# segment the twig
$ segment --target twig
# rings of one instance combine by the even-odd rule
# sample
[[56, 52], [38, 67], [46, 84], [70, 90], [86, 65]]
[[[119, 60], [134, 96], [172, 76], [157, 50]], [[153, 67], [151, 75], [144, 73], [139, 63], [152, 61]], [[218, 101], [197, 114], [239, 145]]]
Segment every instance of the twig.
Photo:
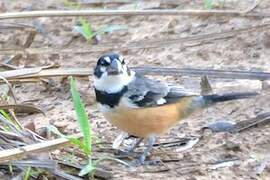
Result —
[[[24, 147], [12, 149], [4, 150], [0, 151], [0, 162], [6, 162], [15, 159], [17, 160], [26, 156], [30, 154], [42, 152], [46, 152], [51, 151], [58, 148], [62, 147], [69, 144], [70, 143], [68, 139], [66, 138], [61, 138], [52, 140], [46, 141], [44, 141], [40, 143], [33, 144], [24, 146]], [[78, 138], [81, 138], [82, 136], [81, 134], [77, 134], [70, 137]]]
[[[169, 68], [147, 67], [132, 67], [134, 71], [144, 74], [156, 75], [179, 76], [191, 76], [196, 77], [207, 76], [210, 78], [238, 79], [262, 80], [266, 80], [270, 79], [270, 73], [266, 72], [235, 71], [225, 70], [202, 69], [188, 68]], [[28, 69], [12, 70], [8, 71], [0, 72], [0, 76], [2, 76], [9, 80], [13, 79], [17, 81], [24, 78], [27, 82], [27, 79], [32, 79], [30, 80], [48, 77], [65, 76], [77, 76], [86, 77], [92, 75], [92, 70], [89, 68], [76, 68], [56, 69], [52, 69], [30, 68], [26, 68]]]
[[25, 42], [24, 41], [23, 48], [29, 48], [33, 42], [37, 32], [34, 30], [30, 30]]
[[141, 16], [162, 15], [166, 15], [177, 16], [181, 15], [198, 16], [218, 16], [241, 17], [269, 17], [270, 13], [266, 12], [262, 13], [244, 13], [240, 11], [230, 10], [71, 10], [67, 11], [55, 10], [48, 10], [46, 11], [30, 11], [18, 12], [4, 13], [0, 14], [0, 19], [7, 19], [26, 18], [49, 17], [59, 17], [82, 16]]
[[260, 124], [265, 123], [269, 121], [270, 123], [270, 112], [266, 112], [268, 113], [263, 113], [258, 115], [254, 118], [247, 120], [239, 122], [235, 125], [235, 131], [237, 132], [241, 132], [247, 129], [257, 125]]

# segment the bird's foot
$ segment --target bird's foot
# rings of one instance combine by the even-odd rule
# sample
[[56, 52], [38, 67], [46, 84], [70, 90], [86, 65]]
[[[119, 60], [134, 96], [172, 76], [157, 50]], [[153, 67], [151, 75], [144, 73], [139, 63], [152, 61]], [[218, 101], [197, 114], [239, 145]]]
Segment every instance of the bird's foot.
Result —
[[161, 160], [159, 159], [150, 160], [146, 160], [146, 156], [143, 154], [139, 156], [140, 157], [136, 159], [131, 162], [131, 165], [136, 167], [146, 165], [157, 165], [161, 163]]
[[132, 157], [136, 156], [136, 153], [132, 151], [124, 150], [118, 150], [113, 154], [118, 158], [125, 158]]
[[121, 158], [130, 157], [136, 156], [136, 153], [134, 151], [135, 148], [142, 142], [143, 138], [135, 138], [135, 139], [126, 149], [122, 150], [118, 150], [115, 154]]

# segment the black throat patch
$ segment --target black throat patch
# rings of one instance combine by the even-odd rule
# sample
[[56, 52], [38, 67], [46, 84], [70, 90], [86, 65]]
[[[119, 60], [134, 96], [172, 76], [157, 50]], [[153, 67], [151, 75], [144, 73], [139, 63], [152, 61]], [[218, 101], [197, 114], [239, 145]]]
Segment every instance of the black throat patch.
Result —
[[96, 89], [95, 90], [96, 98], [97, 102], [101, 103], [103, 105], [107, 105], [111, 107], [112, 108], [117, 105], [118, 105], [120, 100], [124, 93], [128, 90], [127, 87], [128, 86], [124, 86], [122, 90], [116, 93], [108, 93], [105, 91], [100, 91]]

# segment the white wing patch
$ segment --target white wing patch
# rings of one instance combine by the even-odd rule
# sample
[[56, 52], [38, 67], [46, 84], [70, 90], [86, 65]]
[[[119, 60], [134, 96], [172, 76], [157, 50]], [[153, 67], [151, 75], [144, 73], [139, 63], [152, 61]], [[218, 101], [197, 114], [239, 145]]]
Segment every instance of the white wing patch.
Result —
[[161, 105], [166, 103], [166, 100], [163, 98], [161, 98], [155, 102], [159, 105]]

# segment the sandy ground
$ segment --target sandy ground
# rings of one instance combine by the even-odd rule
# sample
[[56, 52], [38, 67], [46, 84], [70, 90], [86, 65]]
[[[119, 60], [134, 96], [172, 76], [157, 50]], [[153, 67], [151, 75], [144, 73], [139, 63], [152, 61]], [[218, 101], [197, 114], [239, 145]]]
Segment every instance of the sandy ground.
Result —
[[[261, 176], [255, 174], [256, 167], [264, 158], [269, 157], [270, 145], [270, 126], [266, 125], [236, 134], [222, 133], [212, 134], [210, 138], [202, 141], [195, 147], [183, 152], [178, 152], [178, 147], [164, 148], [159, 148], [155, 150], [163, 159], [178, 159], [178, 161], [165, 163], [169, 170], [162, 172], [151, 172], [157, 169], [162, 169], [162, 167], [150, 167], [140, 168], [132, 171], [125, 167], [114, 163], [108, 164], [113, 172], [115, 179], [191, 179], [270, 179], [270, 171], [268, 167]], [[198, 43], [177, 43], [158, 48], [125, 50], [117, 49], [131, 66], [153, 65], [163, 67], [182, 67], [246, 70], [270, 71], [269, 50], [270, 35], [268, 30], [237, 34], [229, 38]], [[127, 29], [100, 36], [99, 45], [124, 44], [149, 40], [165, 40], [248, 27], [270, 22], [269, 18], [196, 17], [182, 16], [140, 16], [138, 17], [90, 17], [89, 21], [94, 29], [110, 24], [126, 25]], [[46, 117], [36, 114], [19, 117], [24, 124], [34, 122], [37, 128], [41, 128], [51, 123], [63, 129], [68, 134], [78, 132], [73, 105], [70, 97], [69, 88], [65, 79], [53, 78], [47, 86], [41, 83], [17, 85], [15, 89], [20, 102], [31, 101], [46, 111]], [[230, 102], [211, 107], [184, 120], [157, 141], [160, 142], [172, 141], [178, 138], [200, 135], [199, 130], [206, 125], [219, 119], [225, 119], [237, 122], [253, 117], [260, 113], [269, 111], [270, 103], [270, 96], [266, 89], [262, 95], [253, 99]], [[92, 45], [72, 31], [72, 26], [76, 25], [76, 18], [67, 18], [47, 18], [11, 20], [4, 22], [18, 22], [32, 25], [38, 23], [44, 32], [38, 34], [31, 47], [40, 48], [50, 48], [73, 49], [77, 51], [86, 49]], [[88, 67], [92, 69], [102, 52], [93, 53], [37, 54], [25, 56], [16, 62], [11, 62], [15, 65], [30, 67], [57, 63], [62, 67]], [[103, 141], [112, 142], [120, 131], [108, 123], [98, 111], [94, 102], [92, 83], [92, 76], [90, 82], [86, 79], [77, 78], [79, 89], [86, 104], [95, 134]], [[64, 9], [63, 3], [52, 1], [34, 1], [26, 0], [17, 2], [4, 0], [0, 4], [0, 11], [12, 11], [54, 9]], [[258, 87], [258, 81], [237, 81], [217, 79], [209, 79], [215, 92], [253, 89]], [[0, 30], [0, 49], [20, 47], [25, 37], [23, 31]], [[154, 77], [165, 81], [195, 90], [199, 89], [199, 79], [186, 77]], [[224, 9], [246, 10], [253, 5], [253, 0], [243, 1], [226, 1]], [[179, 2], [179, 9], [203, 9], [203, 1], [183, 1]], [[209, 168], [207, 164], [233, 158], [240, 159], [233, 166], [214, 168]], [[264, 0], [255, 11], [263, 11], [268, 12], [270, 8], [270, 2]], [[129, 8], [123, 5], [114, 5], [113, 8]], [[229, 144], [234, 144], [237, 148], [232, 148]], [[8, 56], [1, 55], [3, 60]], [[161, 5], [166, 8], [172, 6]]]

